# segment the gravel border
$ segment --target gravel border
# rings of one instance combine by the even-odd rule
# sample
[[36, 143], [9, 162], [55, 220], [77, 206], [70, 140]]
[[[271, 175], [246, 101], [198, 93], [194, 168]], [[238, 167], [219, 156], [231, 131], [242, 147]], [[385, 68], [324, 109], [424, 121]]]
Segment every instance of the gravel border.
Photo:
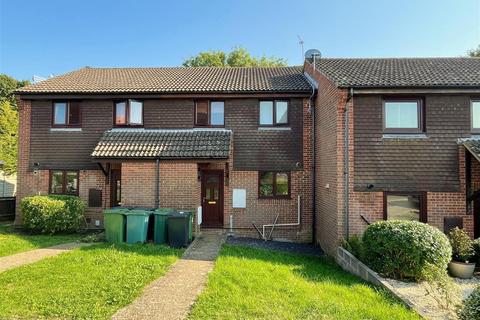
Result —
[[324, 252], [318, 247], [311, 244], [274, 241], [265, 241], [260, 239], [252, 238], [230, 236], [227, 239], [226, 243], [232, 245], [244, 246], [254, 248], [268, 249], [271, 250], [288, 252], [293, 253], [302, 254], [320, 257], [320, 256], [324, 256]]

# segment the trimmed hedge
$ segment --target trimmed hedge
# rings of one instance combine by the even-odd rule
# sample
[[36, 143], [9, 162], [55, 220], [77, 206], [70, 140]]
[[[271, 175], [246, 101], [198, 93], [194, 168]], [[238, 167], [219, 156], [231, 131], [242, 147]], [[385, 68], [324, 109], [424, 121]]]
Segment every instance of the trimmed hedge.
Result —
[[364, 261], [375, 271], [388, 277], [402, 280], [406, 279], [421, 280], [428, 265], [432, 265], [444, 271], [451, 259], [452, 249], [448, 237], [435, 227], [426, 224], [414, 221], [404, 221], [394, 220], [392, 221], [382, 221], [374, 223], [367, 228], [363, 236]]
[[464, 302], [463, 307], [459, 310], [458, 315], [461, 320], [476, 320], [480, 319], [480, 286], [477, 286], [471, 294]]
[[58, 195], [49, 195], [47, 196], [33, 196], [23, 198], [21, 202], [21, 208], [25, 228], [31, 231], [50, 234], [74, 232], [79, 229], [83, 221], [85, 206], [84, 202], [78, 196]]

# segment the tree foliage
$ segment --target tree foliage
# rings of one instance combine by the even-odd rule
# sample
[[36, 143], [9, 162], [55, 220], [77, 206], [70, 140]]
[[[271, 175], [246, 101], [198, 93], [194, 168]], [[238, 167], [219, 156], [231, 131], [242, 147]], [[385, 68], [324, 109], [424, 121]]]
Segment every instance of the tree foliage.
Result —
[[473, 49], [468, 52], [468, 55], [471, 57], [480, 57], [480, 45], [475, 49]]
[[287, 62], [285, 59], [272, 56], [268, 57], [264, 55], [260, 57], [253, 57], [245, 48], [239, 47], [229, 52], [219, 51], [205, 51], [187, 59], [183, 63], [183, 67], [204, 67], [208, 66], [217, 67], [263, 67], [286, 66]]
[[19, 81], [5, 74], [0, 74], [0, 160], [5, 162], [4, 170], [8, 175], [16, 172], [18, 137], [18, 116], [14, 92], [16, 89], [29, 84], [29, 81]]

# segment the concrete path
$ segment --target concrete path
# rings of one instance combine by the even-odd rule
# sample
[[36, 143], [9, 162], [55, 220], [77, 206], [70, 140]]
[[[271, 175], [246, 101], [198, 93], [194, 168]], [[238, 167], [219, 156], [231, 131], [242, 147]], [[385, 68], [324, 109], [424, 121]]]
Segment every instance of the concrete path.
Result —
[[118, 311], [111, 319], [120, 320], [133, 319], [137, 320], [144, 319], [185, 319], [197, 297], [202, 291], [206, 284], [208, 273], [214, 268], [214, 262], [225, 239], [225, 235], [219, 232], [203, 233], [198, 237], [194, 241], [186, 251], [181, 259], [176, 263], [172, 267], [165, 275], [159, 278], [145, 288], [143, 293], [133, 303]]
[[0, 273], [7, 270], [21, 266], [26, 264], [30, 264], [41, 260], [47, 257], [55, 256], [68, 251], [81, 247], [92, 245], [94, 243], [67, 243], [50, 247], [32, 250], [11, 255], [10, 256], [0, 257]]

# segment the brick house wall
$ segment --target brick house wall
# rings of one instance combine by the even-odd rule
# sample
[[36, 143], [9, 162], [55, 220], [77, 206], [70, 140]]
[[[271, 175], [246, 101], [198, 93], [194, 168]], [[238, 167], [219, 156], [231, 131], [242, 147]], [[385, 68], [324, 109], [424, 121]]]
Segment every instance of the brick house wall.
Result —
[[[345, 110], [348, 94], [348, 90], [338, 88], [328, 79], [320, 73], [315, 71], [310, 63], [306, 62], [304, 66], [306, 72], [316, 80], [319, 86], [319, 93], [316, 100], [316, 193], [317, 241], [328, 254], [335, 255], [335, 249], [345, 236], [344, 183], [344, 132]], [[348, 152], [349, 162], [349, 235], [361, 235], [368, 225], [362, 218], [362, 214], [370, 223], [383, 219], [384, 204], [384, 191], [357, 191], [355, 186], [356, 176], [355, 150], [357, 146], [355, 138], [355, 114], [358, 107], [355, 95], [348, 103], [349, 120], [348, 124], [349, 144]], [[455, 157], [450, 157], [450, 167], [453, 163], [453, 175], [459, 177], [456, 191], [449, 190], [445, 192], [427, 192], [427, 222], [443, 231], [444, 217], [457, 216], [462, 216], [465, 230], [473, 237], [473, 215], [467, 215], [465, 185], [465, 151], [463, 147], [456, 147]], [[439, 97], [433, 97], [429, 99], [444, 108], [448, 105], [449, 97], [444, 101]], [[463, 99], [456, 98], [453, 107], [458, 108], [457, 102]], [[462, 131], [456, 134], [462, 138], [466, 133]], [[464, 123], [463, 113], [458, 122]]]

